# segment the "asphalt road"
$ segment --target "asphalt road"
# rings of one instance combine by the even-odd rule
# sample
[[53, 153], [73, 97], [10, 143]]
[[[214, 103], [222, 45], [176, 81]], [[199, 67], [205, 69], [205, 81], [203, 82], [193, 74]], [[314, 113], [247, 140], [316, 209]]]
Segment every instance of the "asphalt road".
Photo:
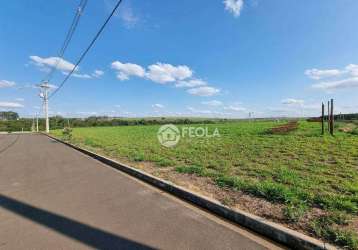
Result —
[[252, 233], [224, 221], [150, 186], [109, 167], [43, 135], [16, 135], [0, 135], [0, 249], [176, 249], [256, 249], [280, 249], [280, 247]]

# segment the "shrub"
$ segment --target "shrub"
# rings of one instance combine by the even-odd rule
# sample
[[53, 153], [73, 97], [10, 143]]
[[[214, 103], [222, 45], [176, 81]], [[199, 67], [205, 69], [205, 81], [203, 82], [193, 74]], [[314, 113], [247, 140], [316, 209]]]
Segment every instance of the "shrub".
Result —
[[72, 138], [72, 134], [73, 130], [69, 127], [65, 127], [62, 132], [63, 136], [65, 140], [71, 140]]

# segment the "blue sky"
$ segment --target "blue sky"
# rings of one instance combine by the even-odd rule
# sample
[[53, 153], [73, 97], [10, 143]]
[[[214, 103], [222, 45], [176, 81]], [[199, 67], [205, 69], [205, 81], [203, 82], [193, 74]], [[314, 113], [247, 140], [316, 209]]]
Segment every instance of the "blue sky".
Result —
[[[358, 39], [357, 24], [358, 0], [323, 0], [309, 1], [281, 0], [216, 0], [208, 1], [200, 0], [164, 1], [124, 0], [119, 10], [75, 74], [50, 102], [51, 113], [66, 116], [112, 115], [117, 116], [160, 116], [248, 117], [251, 111], [257, 117], [311, 115], [319, 115], [321, 102], [333, 97], [336, 102], [337, 112], [358, 112]], [[0, 110], [15, 110], [23, 116], [31, 116], [41, 111], [41, 101], [38, 95], [39, 90], [34, 87], [56, 63], [56, 55], [62, 43], [79, 1], [69, 0], [42, 0], [24, 1], [5, 1], [0, 9]], [[76, 61], [114, 5], [114, 0], [89, 0], [77, 30], [51, 84], [58, 85]]]

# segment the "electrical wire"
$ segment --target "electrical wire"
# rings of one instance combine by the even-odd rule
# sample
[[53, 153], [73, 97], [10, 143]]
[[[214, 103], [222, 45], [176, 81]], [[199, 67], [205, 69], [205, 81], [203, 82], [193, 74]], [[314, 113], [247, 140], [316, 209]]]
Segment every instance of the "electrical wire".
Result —
[[65, 38], [57, 57], [56, 64], [52, 67], [50, 71], [43, 80], [44, 81], [50, 81], [52, 78], [56, 70], [63, 58], [66, 50], [68, 46], [71, 41], [79, 22], [88, 0], [81, 0], [76, 10], [75, 16], [74, 16], [70, 27]]
[[49, 97], [50, 100], [64, 85], [75, 71], [79, 65], [85, 57], [89, 51], [91, 49], [98, 38], [103, 31], [105, 27], [108, 23], [118, 8], [122, 2], [124, 0], [119, 0], [108, 17], [107, 18], [104, 23], [94, 37], [89, 45], [86, 49], [82, 54], [77, 62], [73, 68], [66, 76], [59, 86], [53, 91]]

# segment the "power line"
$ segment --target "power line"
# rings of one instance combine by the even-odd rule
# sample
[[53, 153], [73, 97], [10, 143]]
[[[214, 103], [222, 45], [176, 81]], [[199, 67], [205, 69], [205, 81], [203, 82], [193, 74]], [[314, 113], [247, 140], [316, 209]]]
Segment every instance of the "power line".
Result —
[[56, 90], [55, 89], [49, 97], [49, 99], [53, 97], [64, 85], [75, 71], [80, 63], [81, 63], [98, 38], [116, 11], [121, 3], [122, 3], [122, 0], [119, 0], [108, 17], [107, 18], [104, 23], [99, 30], [89, 45], [86, 49], [82, 54], [77, 62], [71, 71], [72, 72], [69, 72]]
[[81, 0], [76, 10], [75, 16], [74, 16], [70, 27], [68, 31], [64, 41], [58, 54], [58, 58], [54, 67], [52, 67], [50, 71], [43, 80], [44, 81], [50, 81], [54, 74], [60, 62], [63, 58], [65, 52], [69, 44], [78, 25], [79, 21], [86, 6], [88, 0]]

